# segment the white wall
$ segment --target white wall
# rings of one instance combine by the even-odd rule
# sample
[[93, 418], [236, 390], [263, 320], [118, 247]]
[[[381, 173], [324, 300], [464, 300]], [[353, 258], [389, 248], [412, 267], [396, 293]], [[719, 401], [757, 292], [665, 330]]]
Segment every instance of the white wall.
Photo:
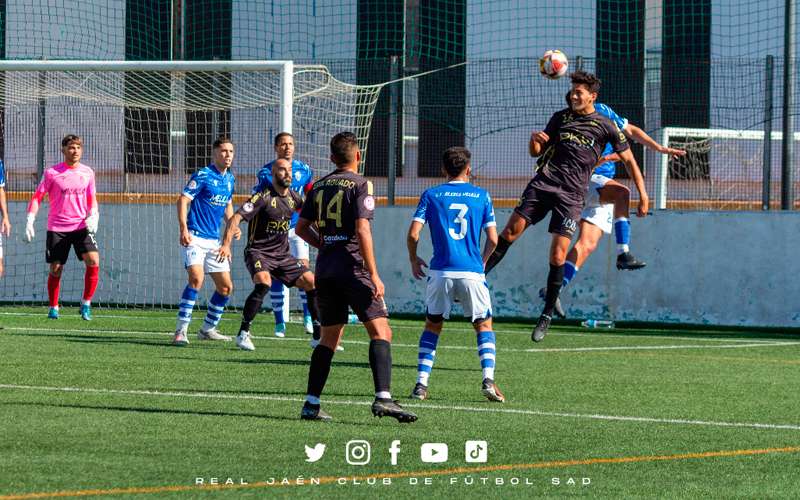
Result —
[[[616, 271], [614, 241], [606, 237], [562, 295], [562, 301], [571, 318], [593, 317], [626, 320], [797, 327], [800, 323], [800, 280], [796, 249], [800, 247], [800, 213], [659, 212], [646, 220], [632, 220], [632, 250], [649, 265], [641, 271]], [[185, 283], [173, 206], [134, 205], [124, 206], [104, 205], [98, 237], [102, 256], [100, 285], [96, 302], [130, 302], [174, 306]], [[496, 317], [538, 317], [542, 304], [536, 292], [546, 282], [549, 239], [545, 222], [531, 228], [509, 251], [506, 259], [488, 276]], [[378, 265], [387, 290], [387, 303], [392, 312], [423, 314], [424, 282], [415, 281], [410, 275], [404, 237], [413, 210], [409, 208], [381, 208], [377, 210], [373, 227]], [[20, 242], [24, 224], [24, 203], [15, 202], [10, 205], [15, 232], [5, 244], [7, 275], [0, 280], [0, 301], [43, 301], [46, 297], [46, 266], [44, 262], [44, 211], [38, 219], [38, 238], [31, 246]], [[242, 241], [234, 247], [234, 305], [241, 307], [251, 287], [241, 257]], [[83, 270], [71, 259], [64, 274], [63, 301], [78, 301], [83, 284]], [[430, 241], [426, 228], [420, 247], [420, 255], [429, 261]], [[498, 221], [501, 228], [511, 211], [498, 209]]]

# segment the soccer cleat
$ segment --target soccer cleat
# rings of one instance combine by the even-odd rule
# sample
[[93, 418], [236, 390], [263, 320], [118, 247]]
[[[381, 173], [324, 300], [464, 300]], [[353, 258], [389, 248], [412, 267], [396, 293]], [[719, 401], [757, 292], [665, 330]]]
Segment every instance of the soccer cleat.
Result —
[[390, 399], [375, 399], [371, 407], [372, 414], [377, 417], [382, 417], [387, 416], [392, 417], [403, 423], [410, 423], [417, 420], [417, 415], [409, 411], [403, 409], [397, 402]]
[[360, 322], [357, 315], [352, 313], [351, 313], [349, 314], [348, 315], [348, 324], [357, 324]]
[[275, 337], [282, 338], [286, 337], [285, 336], [286, 328], [286, 324], [284, 323], [276, 323], [275, 326], [274, 333]]
[[[320, 341], [312, 338], [310, 341], [310, 345], [312, 349], [314, 349], [319, 345]], [[340, 352], [344, 351], [344, 349], [341, 345], [337, 345], [336, 350], [336, 352]]]
[[[563, 319], [567, 318], [560, 301], [560, 296], [556, 300], [554, 308], [554, 312], [559, 318]], [[542, 287], [539, 291], [539, 297], [544, 301], [546, 297], [546, 287]]]
[[220, 334], [214, 326], [212, 329], [206, 330], [201, 329], [197, 335], [199, 340], [229, 341], [232, 341], [231, 337]]
[[187, 346], [189, 343], [187, 336], [186, 331], [183, 330], [179, 330], [175, 332], [172, 343], [173, 345], [181, 347]]
[[48, 319], [59, 319], [59, 312], [58, 308], [52, 306], [49, 310], [48, 315]]
[[616, 266], [618, 270], [634, 270], [644, 268], [646, 265], [646, 263], [638, 260], [636, 258], [631, 252], [625, 252], [618, 255], [617, 260]]
[[92, 319], [91, 309], [90, 305], [86, 304], [82, 304], [80, 307], [80, 315], [83, 320], [87, 321], [91, 321]]
[[251, 339], [250, 332], [246, 331], [240, 331], [235, 340], [238, 347], [243, 350], [250, 351], [254, 351], [255, 349], [254, 345]]
[[303, 406], [301, 413], [301, 420], [331, 421], [332, 417], [321, 409], [320, 405], [313, 405], [306, 401]]
[[536, 326], [533, 331], [531, 337], [534, 342], [541, 342], [546, 335], [552, 319], [550, 316], [543, 314], [539, 317]]
[[312, 316], [304, 316], [304, 326], [306, 334], [312, 334], [314, 329], [313, 321], [311, 317]]
[[428, 393], [427, 386], [423, 385], [424, 384], [417, 382], [410, 396], [413, 399], [424, 400], [428, 398]]
[[482, 392], [485, 397], [490, 401], [501, 402], [501, 403], [505, 402], [505, 396], [501, 392], [494, 381], [491, 379], [487, 378], [482, 381]]

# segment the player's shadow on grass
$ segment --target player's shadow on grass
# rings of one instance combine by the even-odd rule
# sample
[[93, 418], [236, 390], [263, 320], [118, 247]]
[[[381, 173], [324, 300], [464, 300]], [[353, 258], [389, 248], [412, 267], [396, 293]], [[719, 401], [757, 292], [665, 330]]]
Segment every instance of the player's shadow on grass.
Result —
[[[290, 417], [257, 413], [241, 413], [229, 412], [171, 409], [167, 408], [133, 407], [122, 406], [65, 404], [26, 402], [3, 402], [0, 406], [27, 406], [51, 408], [59, 408], [83, 410], [113, 411], [131, 413], [188, 415], [195, 416], [232, 417], [238, 417], [295, 422], [301, 422], [305, 424], [299, 417], [300, 406], [297, 406], [297, 417]], [[322, 425], [329, 425], [342, 424], [368, 427], [373, 425], [371, 420], [363, 421], [356, 421], [336, 419], [331, 422], [327, 422]], [[309, 422], [310, 426], [314, 424]]]
[[122, 344], [141, 345], [153, 347], [172, 347], [169, 341], [162, 339], [140, 339], [125, 337], [97, 336], [91, 335], [79, 335], [65, 334], [63, 335], [49, 335], [52, 336], [62, 336], [67, 342], [84, 343], [95, 343], [118, 344]]
[[[227, 359], [215, 361], [229, 363], [254, 364], [281, 365], [300, 366], [309, 366], [311, 360], [264, 359]], [[360, 362], [332, 361], [332, 370], [336, 367], [343, 367], [365, 369], [371, 369], [369, 362]], [[436, 371], [455, 371], [474, 372], [474, 369], [441, 367], [437, 366]], [[411, 369], [417, 371], [418, 365], [411, 365], [392, 363], [392, 369]]]

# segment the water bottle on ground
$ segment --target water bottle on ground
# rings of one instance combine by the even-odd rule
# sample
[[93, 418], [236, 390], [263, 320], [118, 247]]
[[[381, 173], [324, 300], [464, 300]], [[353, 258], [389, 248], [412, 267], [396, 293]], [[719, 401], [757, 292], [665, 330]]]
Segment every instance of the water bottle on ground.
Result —
[[587, 319], [581, 323], [581, 326], [588, 328], [614, 328], [614, 322], [609, 320]]

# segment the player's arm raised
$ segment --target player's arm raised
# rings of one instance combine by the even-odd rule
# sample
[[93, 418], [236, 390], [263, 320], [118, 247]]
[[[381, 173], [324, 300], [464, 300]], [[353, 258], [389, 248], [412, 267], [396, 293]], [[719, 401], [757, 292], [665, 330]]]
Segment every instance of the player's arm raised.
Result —
[[674, 157], [678, 157], [686, 155], [686, 151], [681, 149], [672, 148], [662, 145], [649, 136], [646, 132], [639, 127], [630, 123], [628, 123], [623, 130], [626, 135], [638, 143], [643, 145], [656, 152]]
[[422, 269], [428, 267], [427, 263], [417, 255], [417, 250], [420, 234], [423, 227], [423, 223], [417, 220], [413, 220], [409, 228], [407, 236], [407, 246], [412, 273], [413, 277], [419, 280], [427, 276]]
[[373, 295], [377, 298], [382, 298], [385, 292], [385, 288], [383, 283], [379, 276], [374, 253], [373, 239], [371, 233], [370, 220], [359, 217], [356, 221], [356, 226], [355, 230], [359, 245], [360, 251], [364, 261], [364, 267], [370, 275], [373, 282], [376, 288]]
[[543, 152], [547, 143], [550, 139], [549, 135], [544, 131], [534, 131], [531, 136], [529, 143], [529, 152], [530, 156], [535, 157], [540, 156]]

